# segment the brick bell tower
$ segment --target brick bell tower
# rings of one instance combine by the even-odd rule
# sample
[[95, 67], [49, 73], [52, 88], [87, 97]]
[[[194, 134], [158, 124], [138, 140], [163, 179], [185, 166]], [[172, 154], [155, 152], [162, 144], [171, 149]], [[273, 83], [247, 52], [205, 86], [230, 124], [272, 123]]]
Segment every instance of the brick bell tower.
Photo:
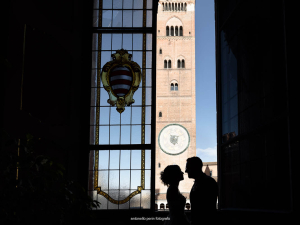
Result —
[[[166, 196], [167, 186], [163, 185], [160, 179], [160, 173], [166, 166], [175, 164], [179, 165], [182, 171], [185, 172], [186, 159], [196, 155], [196, 134], [195, 99], [195, 0], [160, 0], [158, 5], [157, 24], [157, 65], [156, 98], [156, 161], [156, 203], [159, 210], [162, 207], [166, 208]], [[184, 174], [184, 180], [180, 182], [179, 187], [180, 192], [187, 198], [187, 203], [189, 203], [189, 194], [194, 180], [188, 178], [187, 174]]]

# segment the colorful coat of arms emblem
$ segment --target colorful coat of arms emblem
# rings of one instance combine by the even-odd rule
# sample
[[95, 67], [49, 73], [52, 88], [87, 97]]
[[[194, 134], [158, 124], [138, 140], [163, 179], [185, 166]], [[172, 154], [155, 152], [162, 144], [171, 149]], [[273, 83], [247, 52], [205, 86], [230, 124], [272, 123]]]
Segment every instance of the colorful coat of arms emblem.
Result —
[[111, 106], [117, 106], [117, 112], [122, 113], [125, 109], [125, 105], [129, 106], [135, 102], [133, 98], [133, 94], [138, 88], [141, 81], [141, 70], [139, 65], [135, 62], [131, 60], [132, 55], [127, 52], [127, 50], [122, 49], [116, 51], [116, 53], [112, 55], [113, 60], [108, 62], [104, 65], [103, 70], [101, 75], [104, 88], [108, 92], [109, 98], [107, 101]]

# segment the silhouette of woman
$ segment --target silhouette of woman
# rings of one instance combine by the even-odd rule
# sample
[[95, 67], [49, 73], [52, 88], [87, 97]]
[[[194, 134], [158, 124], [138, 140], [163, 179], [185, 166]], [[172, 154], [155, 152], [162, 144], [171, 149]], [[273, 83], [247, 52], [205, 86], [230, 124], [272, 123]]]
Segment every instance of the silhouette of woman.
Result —
[[168, 217], [171, 219], [165, 221], [164, 225], [188, 225], [190, 224], [184, 212], [184, 208], [186, 203], [186, 198], [180, 193], [178, 188], [179, 184], [180, 181], [184, 179], [183, 174], [185, 173], [183, 173], [178, 165], [168, 165], [161, 173], [161, 179], [164, 184], [168, 186], [167, 193], [167, 200], [169, 207], [169, 213]]

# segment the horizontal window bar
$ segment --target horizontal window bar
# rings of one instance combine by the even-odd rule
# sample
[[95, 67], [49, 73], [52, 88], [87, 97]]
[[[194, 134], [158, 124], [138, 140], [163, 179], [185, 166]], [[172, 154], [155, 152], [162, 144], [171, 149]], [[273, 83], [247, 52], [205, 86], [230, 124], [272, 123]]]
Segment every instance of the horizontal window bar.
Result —
[[[125, 171], [136, 170], [140, 171], [142, 169], [99, 169], [96, 171], [120, 171], [118, 170], [122, 171]], [[151, 171], [151, 169], [143, 169], [146, 171]], [[88, 170], [92, 172], [95, 171], [97, 170], [95, 170]]]
[[[138, 50], [130, 49], [126, 49], [127, 51], [142, 52], [153, 52], [153, 50]], [[115, 49], [109, 50], [105, 49], [107, 50], [92, 50], [92, 52], [99, 52], [97, 51], [107, 52], [116, 51], [120, 49]]]
[[153, 33], [157, 31], [154, 31], [152, 27], [141, 27], [137, 28], [125, 27], [104, 27], [106, 28], [100, 27], [93, 27], [92, 30], [93, 33]]
[[120, 123], [122, 124], [98, 124], [100, 125], [93, 124], [89, 125], [92, 126], [107, 126], [105, 127], [110, 126], [135, 126], [148, 125], [152, 125], [150, 124], [145, 124], [147, 123], [143, 124], [138, 124], [134, 123], [130, 124], [126, 124]]
[[[153, 105], [130, 105], [132, 106], [128, 106], [127, 108], [131, 107], [135, 108], [140, 107], [150, 107]], [[101, 106], [90, 106], [93, 107], [110, 107], [115, 108], [115, 106], [105, 105]]]
[[154, 144], [131, 144], [125, 145], [119, 144], [121, 145], [89, 145], [89, 149], [90, 151], [93, 150], [141, 150], [146, 149], [144, 150], [150, 149], [154, 149]]

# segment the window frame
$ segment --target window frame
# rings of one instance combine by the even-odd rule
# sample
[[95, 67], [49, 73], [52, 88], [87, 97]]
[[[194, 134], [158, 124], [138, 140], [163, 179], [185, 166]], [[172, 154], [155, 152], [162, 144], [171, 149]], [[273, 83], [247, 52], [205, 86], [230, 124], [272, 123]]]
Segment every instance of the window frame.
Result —
[[[152, 27], [102, 27], [103, 26], [95, 27], [91, 26], [90, 36], [96, 33], [101, 34], [111, 33], [112, 34], [122, 33], [124, 34], [128, 33], [132, 34], [136, 33], [151, 34], [152, 36], [152, 68], [151, 66], [152, 74], [152, 91], [151, 96], [152, 100], [151, 111], [152, 118], [151, 119], [151, 144], [105, 144], [99, 145], [91, 144], [89, 139], [88, 142], [88, 152], [91, 152], [95, 150], [144, 150], [151, 150], [151, 160], [150, 197], [150, 209], [118, 209], [117, 212], [122, 214], [124, 213], [133, 212], [137, 213], [139, 212], [143, 213], [148, 212], [155, 212], [155, 150], [156, 114], [156, 50], [157, 28], [156, 23], [157, 17], [155, 16], [157, 13], [157, 9], [156, 4], [158, 4], [158, 0], [152, 0]], [[104, 212], [106, 218], [109, 215], [113, 215], [117, 211], [114, 209], [106, 209], [102, 210], [93, 210], [98, 215], [103, 214]], [[92, 16], [94, 9], [93, 4], [93, 0], [91, 5], [90, 3], [90, 10]], [[102, 5], [103, 0], [99, 0], [99, 5]], [[90, 75], [92, 71], [92, 66], [90, 66]], [[147, 1], [144, 0], [143, 4], [147, 4]], [[144, 12], [147, 12], [147, 9], [143, 8]], [[89, 91], [93, 90], [91, 85], [89, 90]], [[98, 8], [102, 11], [102, 6]], [[92, 48], [90, 48], [89, 52], [92, 52]], [[87, 132], [90, 133], [90, 128]], [[90, 61], [90, 65], [93, 63]], [[141, 82], [140, 88], [142, 84]]]
[[178, 91], [179, 88], [178, 83], [175, 83], [174, 87], [174, 91]]
[[174, 83], [171, 83], [170, 87], [170, 91], [175, 91], [175, 87]]
[[168, 67], [166, 68], [170, 69], [173, 67], [171, 66], [172, 64], [171, 60], [169, 58], [167, 66], [168, 64]]
[[182, 66], [181, 61], [179, 58], [177, 61], [177, 68], [181, 68], [181, 64]]

